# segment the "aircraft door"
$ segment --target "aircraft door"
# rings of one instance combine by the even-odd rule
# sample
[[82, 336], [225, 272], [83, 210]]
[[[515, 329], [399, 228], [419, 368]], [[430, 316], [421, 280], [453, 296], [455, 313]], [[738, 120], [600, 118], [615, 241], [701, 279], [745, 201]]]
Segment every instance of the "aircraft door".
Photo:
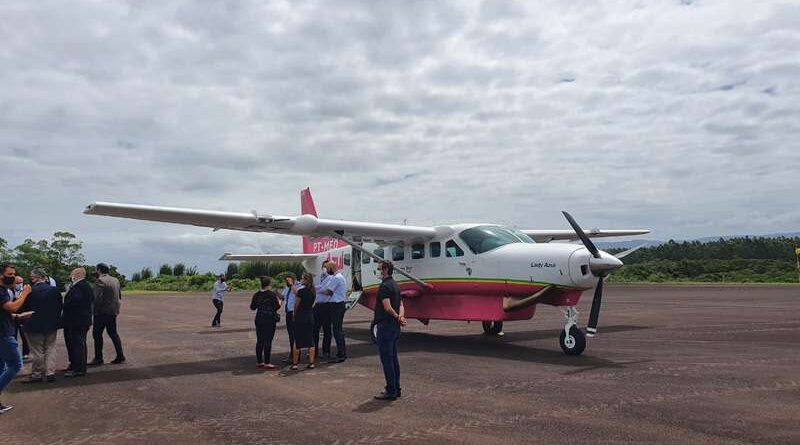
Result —
[[362, 271], [362, 251], [355, 249], [351, 249], [352, 254], [351, 271], [351, 291], [355, 292], [359, 292], [363, 290]]

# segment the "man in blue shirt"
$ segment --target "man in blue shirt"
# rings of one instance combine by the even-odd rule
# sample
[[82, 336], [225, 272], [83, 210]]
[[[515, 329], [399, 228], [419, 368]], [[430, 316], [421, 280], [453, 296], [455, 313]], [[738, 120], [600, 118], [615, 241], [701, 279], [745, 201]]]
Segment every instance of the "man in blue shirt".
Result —
[[321, 327], [323, 333], [322, 358], [327, 360], [331, 358], [330, 352], [331, 348], [331, 296], [324, 293], [327, 283], [331, 277], [328, 273], [327, 266], [329, 261], [325, 260], [322, 265], [322, 270], [319, 276], [315, 280], [316, 296], [314, 309], [315, 323], [314, 335], [316, 351], [319, 351], [319, 332]]
[[[283, 363], [287, 363], [291, 362], [291, 352], [294, 346], [294, 319], [293, 314], [296, 296], [291, 290], [292, 286], [297, 282], [295, 273], [289, 272], [285, 278], [286, 286], [282, 294], [286, 313], [286, 327], [289, 339], [289, 354], [281, 360]], [[299, 289], [304, 287], [301, 284], [297, 283]]]
[[347, 285], [344, 277], [341, 272], [337, 272], [336, 267], [336, 263], [329, 260], [326, 266], [329, 275], [323, 293], [330, 297], [332, 329], [332, 334], [336, 342], [337, 352], [337, 357], [329, 361], [333, 363], [340, 363], [345, 361], [347, 357], [344, 331], [343, 330], [343, 320], [346, 310], [345, 306]]
[[22, 360], [16, 336], [15, 318], [19, 317], [15, 314], [25, 303], [32, 288], [26, 284], [13, 302], [9, 291], [15, 284], [16, 271], [14, 266], [8, 263], [0, 265], [0, 284], [0, 414], [7, 412], [13, 407], [2, 404], [2, 392], [16, 375], [22, 367]]

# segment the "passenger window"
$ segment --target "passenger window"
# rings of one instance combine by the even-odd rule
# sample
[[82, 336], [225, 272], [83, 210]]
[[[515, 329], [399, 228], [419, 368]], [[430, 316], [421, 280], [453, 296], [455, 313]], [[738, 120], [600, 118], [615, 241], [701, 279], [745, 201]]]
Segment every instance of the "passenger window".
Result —
[[393, 246], [392, 249], [392, 261], [402, 261], [405, 259], [406, 255], [406, 246]]
[[349, 253], [345, 253], [344, 255], [344, 259], [343, 261], [345, 266], [350, 266], [351, 262], [351, 254]]
[[393, 246], [392, 249], [392, 260], [395, 261], [403, 261], [404, 259], [404, 246]]
[[425, 247], [424, 243], [420, 243], [416, 244], [411, 245], [411, 254], [412, 260], [415, 259], [421, 259], [425, 257]]
[[438, 242], [431, 242], [430, 245], [430, 256], [433, 257], [440, 257], [441, 253], [441, 243], [437, 241]]
[[362, 253], [361, 255], [362, 261], [361, 259], [362, 264], [368, 264], [370, 263], [370, 259], [371, 257], [364, 253]]
[[[378, 248], [374, 250], [373, 249], [373, 254], [383, 259], [384, 258], [384, 249], [382, 248]], [[377, 263], [378, 261], [379, 260], [372, 260]]]
[[449, 240], [446, 244], [446, 257], [459, 257], [464, 255], [463, 251], [453, 240]]

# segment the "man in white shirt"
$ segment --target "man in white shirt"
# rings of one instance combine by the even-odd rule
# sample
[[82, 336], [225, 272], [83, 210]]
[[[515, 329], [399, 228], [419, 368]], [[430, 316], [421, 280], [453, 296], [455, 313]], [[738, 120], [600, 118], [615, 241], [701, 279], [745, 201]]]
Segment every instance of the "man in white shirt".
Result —
[[226, 284], [227, 279], [225, 274], [220, 274], [217, 281], [215, 282], [212, 293], [212, 303], [216, 309], [217, 312], [212, 320], [212, 327], [221, 327], [221, 316], [223, 309], [224, 294], [232, 288]]
[[340, 363], [345, 361], [347, 357], [344, 331], [343, 330], [343, 320], [346, 310], [345, 306], [347, 285], [344, 276], [336, 270], [336, 263], [330, 260], [326, 266], [329, 276], [325, 284], [324, 294], [330, 297], [332, 330], [332, 334], [335, 340], [337, 349], [337, 356], [329, 361], [333, 363]]

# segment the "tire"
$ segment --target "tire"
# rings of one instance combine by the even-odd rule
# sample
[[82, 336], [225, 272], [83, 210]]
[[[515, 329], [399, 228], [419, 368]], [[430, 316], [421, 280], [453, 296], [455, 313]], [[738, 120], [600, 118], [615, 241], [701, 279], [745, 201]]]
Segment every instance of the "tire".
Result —
[[503, 326], [503, 322], [495, 321], [483, 321], [482, 324], [485, 335], [491, 335], [495, 336], [501, 333]]
[[377, 325], [378, 324], [373, 321], [370, 326], [370, 335], [371, 341], [375, 344], [377, 344]]
[[580, 329], [573, 325], [570, 329], [571, 340], [568, 342], [566, 330], [562, 330], [559, 339], [559, 343], [564, 353], [568, 355], [580, 355], [585, 349], [586, 345], [586, 341], [584, 333]]

